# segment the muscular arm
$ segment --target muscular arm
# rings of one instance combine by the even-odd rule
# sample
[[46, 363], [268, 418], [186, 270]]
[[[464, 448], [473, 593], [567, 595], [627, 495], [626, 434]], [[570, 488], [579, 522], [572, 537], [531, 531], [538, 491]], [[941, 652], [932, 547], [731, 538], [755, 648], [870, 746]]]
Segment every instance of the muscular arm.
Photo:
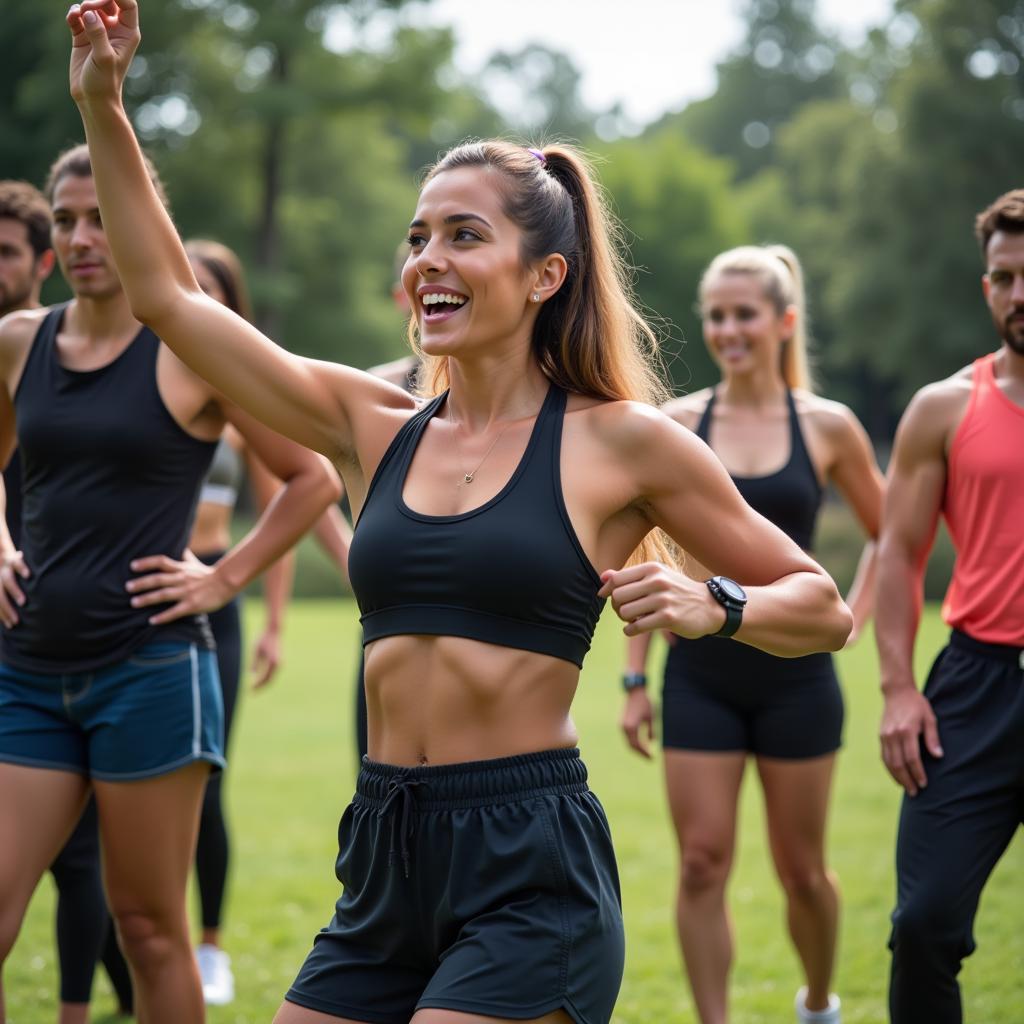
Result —
[[[736, 639], [776, 655], [790, 657], [843, 647], [850, 631], [851, 617], [828, 574], [773, 524], [747, 506], [719, 461], [705, 444], [665, 415], [632, 405], [627, 413], [617, 416], [619, 458], [633, 469], [640, 498], [636, 504], [650, 525], [660, 527], [704, 567], [737, 580], [745, 587], [749, 600]], [[635, 567], [610, 574], [614, 604], [619, 614], [628, 620], [627, 635], [668, 627], [683, 636], [697, 637], [716, 632], [724, 621], [724, 611], [702, 585], [664, 567]], [[631, 588], [640, 569], [658, 581], [643, 597]]]
[[216, 563], [212, 572], [159, 555], [144, 557], [133, 562], [132, 569], [147, 574], [129, 582], [128, 589], [136, 595], [132, 603], [137, 607], [169, 602], [175, 604], [150, 619], [156, 625], [187, 615], [220, 607], [292, 547], [330, 503], [337, 500], [340, 493], [340, 483], [334, 470], [324, 458], [279, 435], [236, 407], [228, 404], [224, 410], [226, 417], [272, 474], [283, 483], [266, 507], [252, 530]]
[[[45, 311], [16, 311], [0, 320], [0, 465], [6, 467], [16, 446], [16, 426], [13, 398], [33, 338]], [[30, 571], [20, 551], [16, 549], [7, 524], [6, 511], [7, 497], [4, 482], [0, 476], [0, 621], [7, 628], [13, 628], [18, 621], [17, 607], [24, 603], [25, 597], [18, 580], [30, 577]]]
[[879, 556], [876, 636], [881, 664], [883, 692], [915, 687], [912, 664], [914, 643], [923, 602], [923, 574], [936, 532], [946, 477], [944, 444], [945, 430], [941, 396], [923, 391], [912, 402], [898, 428], [890, 466], [879, 547]]
[[881, 728], [882, 757], [890, 773], [912, 797], [927, 781], [920, 757], [921, 735], [933, 756], [941, 756], [936, 722], [928, 701], [917, 690], [913, 670], [913, 650], [923, 602], [923, 574], [937, 526], [946, 479], [945, 441], [949, 431], [951, 398], [948, 384], [927, 388], [914, 398], [898, 428], [890, 467], [879, 548], [876, 636], [885, 706]]
[[866, 432], [853, 414], [844, 407], [839, 407], [834, 419], [833, 440], [834, 459], [830, 471], [831, 478], [862, 526], [868, 538], [846, 601], [854, 616], [854, 629], [850, 640], [856, 638], [870, 619], [874, 608], [875, 584], [878, 560], [877, 540], [880, 528], [885, 485]]
[[235, 591], [241, 589], [258, 574], [288, 552], [329, 506], [340, 497], [341, 487], [336, 473], [324, 458], [282, 437], [237, 407], [228, 406], [225, 411], [228, 419], [238, 430], [253, 454], [282, 485], [274, 489], [253, 529], [218, 562], [217, 570]]
[[282, 434], [329, 456], [332, 461], [354, 461], [358, 425], [354, 409], [415, 409], [411, 397], [362, 371], [295, 356], [273, 343], [249, 323], [203, 293], [196, 282], [181, 241], [148, 176], [139, 146], [120, 99], [121, 84], [139, 38], [137, 4], [132, 0], [117, 0], [115, 20], [108, 19], [111, 4], [83, 3], [82, 8], [97, 13], [99, 21], [87, 30], [78, 14], [68, 15], [73, 34], [71, 81], [85, 129], [104, 228], [135, 318], [148, 325], [189, 367], [238, 405]]

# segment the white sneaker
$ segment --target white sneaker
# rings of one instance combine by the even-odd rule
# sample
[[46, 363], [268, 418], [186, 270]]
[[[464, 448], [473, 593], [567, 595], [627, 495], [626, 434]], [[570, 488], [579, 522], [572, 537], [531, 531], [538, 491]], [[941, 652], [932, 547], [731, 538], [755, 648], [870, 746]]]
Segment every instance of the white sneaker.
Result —
[[840, 1003], [839, 997], [832, 992], [829, 996], [828, 1007], [823, 1010], [813, 1011], [808, 1009], [806, 1005], [807, 990], [806, 986], [800, 988], [795, 999], [795, 1008], [799, 1024], [841, 1024]]
[[208, 944], [200, 944], [196, 949], [196, 958], [201, 979], [204, 1002], [209, 1005], [226, 1005], [234, 1000], [234, 981], [230, 963], [230, 956], [218, 947]]

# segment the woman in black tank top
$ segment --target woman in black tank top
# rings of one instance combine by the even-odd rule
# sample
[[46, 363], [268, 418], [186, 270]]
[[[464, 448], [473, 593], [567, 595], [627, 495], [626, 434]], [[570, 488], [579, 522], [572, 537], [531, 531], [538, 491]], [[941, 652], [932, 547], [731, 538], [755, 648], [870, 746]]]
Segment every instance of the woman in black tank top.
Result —
[[[457, 146], [428, 172], [411, 225], [403, 282], [412, 306], [412, 336], [425, 357], [425, 404], [366, 372], [295, 356], [201, 297], [171, 223], [151, 194], [118, 93], [138, 39], [136, 4], [121, 0], [119, 26], [93, 13], [111, 3], [89, 0], [68, 15], [73, 35], [72, 90], [87, 125], [103, 219], [134, 310], [192, 367], [264, 422], [330, 456], [340, 468], [358, 516], [349, 566], [365, 630], [369, 753], [340, 826], [336, 872], [345, 889], [276, 1018], [277, 1024], [311, 1024], [327, 1015], [347, 1020], [452, 1024], [468, 1013], [499, 1021], [608, 1024], [624, 963], [617, 877], [607, 824], [579, 757], [570, 710], [582, 660], [607, 597], [632, 634], [666, 627], [693, 638], [730, 628], [747, 643], [794, 655], [842, 647], [852, 621], [831, 580], [799, 547], [752, 511], [700, 442], [648, 404], [662, 393], [647, 353], [655, 339], [632, 305], [597, 188], [580, 156], [567, 146], [532, 150], [501, 141]], [[712, 589], [657, 561], [658, 526], [718, 572], [741, 578], [750, 589], [745, 611], [721, 604]], [[93, 60], [92, 46], [107, 47], [108, 30], [117, 42], [111, 60]]]
[[[718, 1024], [727, 1019], [727, 980], [732, 958], [731, 933], [724, 897], [732, 861], [740, 781], [748, 755], [754, 755], [762, 783], [772, 854], [786, 893], [791, 936], [805, 972], [806, 984], [796, 998], [797, 1020], [839, 1022], [839, 1000], [830, 990], [838, 921], [838, 892], [825, 864], [824, 835], [831, 778], [843, 720], [842, 698], [829, 654], [782, 659], [741, 644], [673, 638], [666, 661], [661, 733], [668, 797], [681, 853], [677, 924], [689, 979], [701, 1024]], [[836, 483], [870, 537], [848, 600], [858, 634], [871, 613], [875, 538], [881, 509], [882, 480], [864, 431], [848, 409], [811, 393], [807, 364], [802, 274], [795, 254], [783, 246], [739, 248], [719, 255], [705, 272], [700, 289], [705, 341], [723, 376], [720, 386], [668, 404], [666, 412], [713, 448], [747, 502], [809, 552], [827, 478]], [[630, 745], [648, 757], [647, 739], [653, 732], [653, 709], [644, 684], [650, 633], [629, 642], [623, 727]]]

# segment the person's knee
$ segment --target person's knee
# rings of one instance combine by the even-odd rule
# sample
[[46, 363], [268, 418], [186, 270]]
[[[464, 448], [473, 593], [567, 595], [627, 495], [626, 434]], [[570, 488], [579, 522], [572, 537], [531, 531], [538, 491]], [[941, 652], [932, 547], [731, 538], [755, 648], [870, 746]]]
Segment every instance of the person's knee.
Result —
[[731, 852], [727, 846], [710, 843], [692, 842], [684, 846], [681, 862], [680, 888], [682, 893], [688, 896], [697, 896], [725, 888], [731, 866]]
[[889, 945], [891, 950], [907, 960], [928, 960], [937, 957], [944, 961], [958, 962], [974, 950], [969, 922], [963, 921], [948, 898], [943, 898], [937, 893], [921, 892], [902, 902], [892, 915], [892, 928]]
[[136, 971], [144, 975], [163, 966], [184, 952], [189, 953], [187, 931], [183, 926], [183, 922], [164, 914], [141, 911], [122, 911], [115, 914], [117, 933], [124, 955]]
[[831, 878], [823, 865], [813, 861], [795, 860], [778, 864], [777, 871], [780, 882], [790, 902], [809, 903], [819, 902], [823, 898], [831, 898], [834, 894], [834, 888]]

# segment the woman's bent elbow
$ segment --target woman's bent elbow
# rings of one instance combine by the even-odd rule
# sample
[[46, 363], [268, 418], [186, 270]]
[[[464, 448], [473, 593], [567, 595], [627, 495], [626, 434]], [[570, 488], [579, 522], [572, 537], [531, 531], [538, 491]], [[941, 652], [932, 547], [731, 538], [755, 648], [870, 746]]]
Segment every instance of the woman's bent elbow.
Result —
[[845, 647], [854, 628], [854, 617], [852, 612], [840, 595], [835, 589], [828, 615], [823, 618], [824, 632], [822, 650], [829, 652], [837, 652]]

